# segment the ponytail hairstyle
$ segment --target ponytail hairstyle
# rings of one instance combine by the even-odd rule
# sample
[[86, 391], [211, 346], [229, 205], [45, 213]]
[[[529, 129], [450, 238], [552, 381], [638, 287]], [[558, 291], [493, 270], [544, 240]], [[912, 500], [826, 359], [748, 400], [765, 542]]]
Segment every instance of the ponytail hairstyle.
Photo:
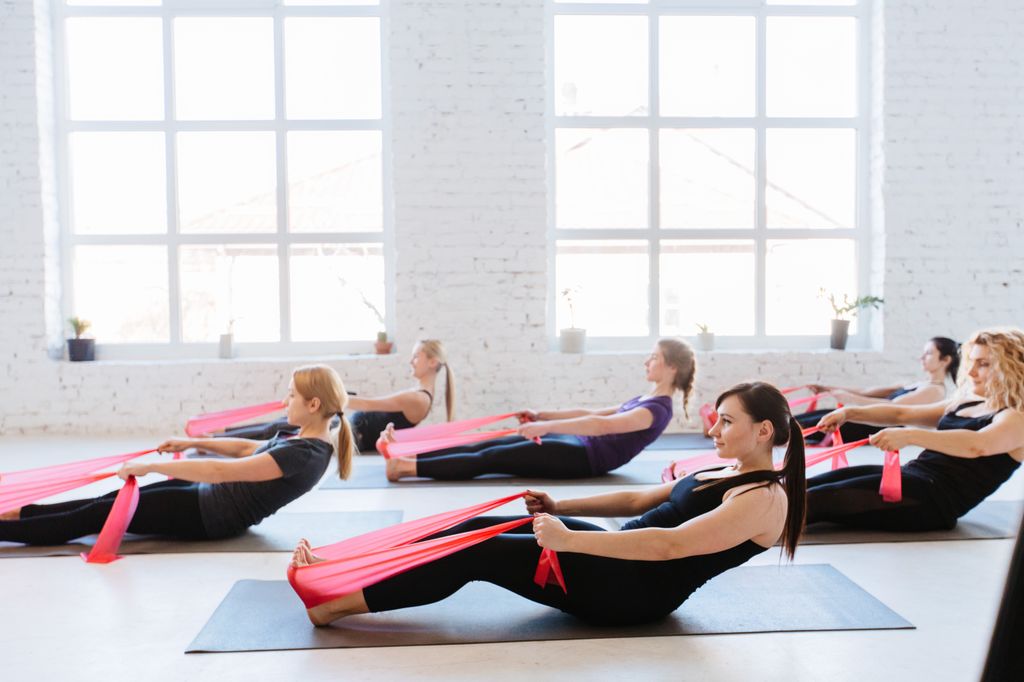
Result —
[[787, 496], [787, 512], [782, 539], [783, 550], [792, 561], [806, 521], [806, 481], [804, 440], [800, 425], [792, 414], [787, 400], [777, 388], [765, 382], [740, 383], [718, 396], [715, 404], [716, 410], [729, 396], [735, 396], [754, 422], [771, 421], [774, 431], [773, 446], [787, 445], [782, 471], [773, 471], [772, 480], [782, 483]]
[[672, 386], [677, 390], [682, 392], [682, 407], [685, 417], [689, 418], [687, 407], [693, 388], [696, 369], [695, 353], [690, 345], [681, 339], [672, 337], [665, 337], [658, 340], [657, 344], [667, 364], [676, 370], [676, 375]]
[[929, 340], [935, 347], [939, 355], [940, 359], [950, 358], [950, 362], [946, 369], [946, 372], [951, 381], [955, 384], [957, 380], [957, 376], [960, 363], [960, 344], [952, 339], [945, 337], [937, 336]]
[[319, 415], [329, 422], [335, 414], [340, 417], [339, 427], [334, 437], [334, 447], [339, 477], [343, 479], [348, 479], [351, 473], [355, 448], [351, 427], [343, 412], [348, 403], [348, 394], [340, 377], [334, 369], [325, 365], [307, 365], [295, 369], [292, 376], [295, 390], [307, 401], [317, 397], [320, 401]]
[[430, 359], [438, 359], [438, 372], [443, 367], [445, 371], [445, 394], [446, 420], [449, 422], [453, 421], [455, 413], [456, 395], [455, 377], [450, 367], [445, 350], [441, 341], [434, 339], [422, 339], [417, 342], [422, 352]]

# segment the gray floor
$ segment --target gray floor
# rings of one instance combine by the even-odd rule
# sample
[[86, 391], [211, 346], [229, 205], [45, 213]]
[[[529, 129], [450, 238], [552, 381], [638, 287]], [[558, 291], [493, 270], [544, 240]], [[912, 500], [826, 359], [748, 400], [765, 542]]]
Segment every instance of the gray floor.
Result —
[[[192, 655], [182, 653], [237, 579], [281, 580], [288, 560], [286, 553], [134, 555], [107, 566], [88, 566], [76, 557], [10, 559], [2, 563], [0, 635], [3, 679], [145, 680], [212, 679], [220, 681], [265, 679], [504, 679], [521, 681], [524, 677], [578, 679], [824, 680], [976, 680], [984, 658], [1012, 544], [1010, 540], [806, 546], [797, 553], [798, 563], [829, 563], [918, 627], [911, 631], [791, 633], [663, 638], [637, 638], [372, 649], [351, 649]], [[495, 486], [481, 490], [470, 487], [397, 490], [316, 490], [286, 509], [295, 512], [400, 508], [408, 519], [516, 491]], [[0, 438], [0, 472], [138, 449], [156, 439], [24, 439]], [[1018, 473], [993, 499], [1024, 499], [1024, 475]], [[551, 485], [548, 490], [557, 496], [577, 496], [607, 489]], [[751, 563], [772, 565], [780, 559], [769, 552]], [[850, 463], [868, 463], [873, 455], [857, 452]], [[97, 494], [113, 486], [95, 485]]]

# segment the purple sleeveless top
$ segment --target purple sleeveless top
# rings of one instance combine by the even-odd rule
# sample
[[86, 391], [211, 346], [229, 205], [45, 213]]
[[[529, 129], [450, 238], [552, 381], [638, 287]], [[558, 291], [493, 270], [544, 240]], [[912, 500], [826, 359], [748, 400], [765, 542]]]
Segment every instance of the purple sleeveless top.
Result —
[[637, 396], [622, 404], [615, 414], [629, 411], [639, 406], [649, 411], [653, 418], [651, 425], [644, 430], [600, 436], [579, 436], [586, 449], [588, 458], [594, 475], [600, 475], [617, 468], [628, 462], [661, 435], [671, 420], [673, 412], [671, 398], [667, 396], [644, 398]]

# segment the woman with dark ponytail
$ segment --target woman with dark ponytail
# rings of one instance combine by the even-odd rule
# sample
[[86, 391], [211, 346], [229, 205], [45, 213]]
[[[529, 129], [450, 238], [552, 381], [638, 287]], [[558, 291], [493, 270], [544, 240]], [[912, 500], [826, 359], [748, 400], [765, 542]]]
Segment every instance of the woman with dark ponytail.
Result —
[[[932, 338], [926, 343], [919, 359], [926, 378], [907, 384], [895, 384], [862, 389], [820, 384], [812, 384], [807, 387], [817, 393], [826, 393], [842, 404], [860, 406], [879, 404], [906, 405], [922, 405], [940, 402], [945, 399], [947, 391], [947, 378], [950, 385], [955, 385], [960, 362], [960, 344], [950, 338], [938, 336]], [[846, 422], [839, 430], [845, 442], [864, 439], [879, 431], [880, 427], [854, 422]], [[830, 413], [833, 408], [805, 412], [797, 415], [797, 419], [804, 428], [817, 425], [821, 418]], [[808, 442], [819, 442], [823, 437], [822, 433], [808, 435]]]
[[[649, 490], [616, 492], [582, 498], [557, 501], [543, 491], [526, 492], [526, 510], [535, 515], [533, 523], [381, 581], [359, 591], [338, 595], [332, 600], [308, 610], [309, 619], [318, 626], [348, 615], [391, 610], [439, 601], [475, 579], [490, 582], [536, 602], [556, 608], [588, 621], [605, 624], [635, 624], [657, 620], [674, 611], [706, 581], [770, 549], [781, 539], [784, 553], [792, 559], [804, 525], [805, 505], [803, 440], [784, 396], [770, 384], [756, 383], [736, 385], [717, 400], [718, 420], [712, 432], [719, 456], [735, 463], [699, 472]], [[557, 551], [567, 590], [551, 585], [540, 587], [534, 581], [534, 571], [543, 547]], [[558, 514], [604, 517], [639, 516], [616, 531], [605, 531], [600, 526]], [[448, 535], [490, 526], [516, 517], [478, 517], [444, 532]], [[319, 561], [305, 541], [296, 548], [292, 563], [298, 567]], [[785, 444], [787, 451], [782, 471], [774, 470], [771, 448]]]

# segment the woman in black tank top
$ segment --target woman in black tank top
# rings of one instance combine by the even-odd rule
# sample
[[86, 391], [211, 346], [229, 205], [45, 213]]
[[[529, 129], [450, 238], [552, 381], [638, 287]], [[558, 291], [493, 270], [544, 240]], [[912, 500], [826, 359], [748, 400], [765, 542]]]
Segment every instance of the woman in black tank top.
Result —
[[898, 450], [910, 445], [926, 448], [919, 456], [902, 467], [902, 501], [895, 503], [884, 502], [878, 492], [881, 480], [882, 466], [855, 466], [826, 473], [808, 480], [808, 522], [834, 522], [854, 527], [899, 531], [921, 531], [954, 528], [958, 519], [987, 497], [1012, 475], [1024, 457], [1024, 332], [1014, 329], [977, 331], [964, 347], [967, 366], [959, 381], [961, 390], [947, 403], [919, 406], [878, 405], [841, 408], [824, 417], [819, 425], [828, 432], [851, 420], [884, 426], [904, 426], [909, 428], [884, 428], [871, 437], [871, 444], [885, 450]]
[[[307, 612], [317, 626], [356, 613], [390, 610], [439, 601], [475, 579], [490, 582], [525, 597], [595, 623], [630, 624], [652, 621], [670, 613], [706, 581], [772, 547], [781, 536], [784, 549], [791, 558], [802, 529], [805, 503], [803, 441], [784, 397], [770, 384], [739, 384], [718, 399], [719, 420], [712, 432], [721, 458], [737, 460], [733, 466], [714, 468], [647, 491], [625, 491], [557, 502], [544, 492], [526, 493], [527, 510], [535, 516], [532, 524], [383, 580], [360, 591], [337, 595]], [[542, 548], [557, 550], [567, 592], [556, 585], [539, 586], [532, 580]], [[615, 517], [640, 514], [617, 532], [608, 532], [593, 524], [555, 514]], [[449, 535], [502, 522], [504, 517], [476, 517], [439, 535]], [[304, 542], [296, 548], [292, 563], [299, 567], [318, 561]], [[772, 447], [789, 443], [782, 472], [773, 468]]]
[[[443, 369], [445, 373], [445, 397], [447, 421], [453, 421], [455, 405], [455, 379], [449, 365], [443, 345], [437, 340], [426, 339], [416, 342], [410, 360], [410, 374], [416, 381], [416, 387], [375, 398], [353, 396], [349, 397], [349, 407], [354, 411], [347, 414], [353, 433], [356, 449], [364, 453], [376, 453], [375, 443], [389, 423], [393, 423], [396, 429], [411, 428], [423, 421], [429, 414], [432, 408], [438, 373]], [[295, 431], [285, 419], [227, 429], [222, 435], [226, 437], [237, 437], [267, 440], [278, 434], [293, 435]]]
[[[955, 383], [959, 364], [959, 343], [945, 337], [934, 337], [926, 343], [919, 359], [926, 378], [908, 385], [896, 384], [874, 387], [865, 389], [815, 384], [807, 386], [816, 393], [827, 393], [839, 403], [846, 405], [897, 404], [904, 405], [937, 403], [946, 397], [946, 376]], [[878, 432], [882, 428], [849, 420], [840, 426], [840, 434], [845, 442], [860, 440]], [[830, 408], [806, 412], [795, 417], [803, 428], [814, 426], [826, 415], [834, 410]], [[824, 436], [817, 432], [808, 436], [807, 441], [811, 443], [819, 442]]]

